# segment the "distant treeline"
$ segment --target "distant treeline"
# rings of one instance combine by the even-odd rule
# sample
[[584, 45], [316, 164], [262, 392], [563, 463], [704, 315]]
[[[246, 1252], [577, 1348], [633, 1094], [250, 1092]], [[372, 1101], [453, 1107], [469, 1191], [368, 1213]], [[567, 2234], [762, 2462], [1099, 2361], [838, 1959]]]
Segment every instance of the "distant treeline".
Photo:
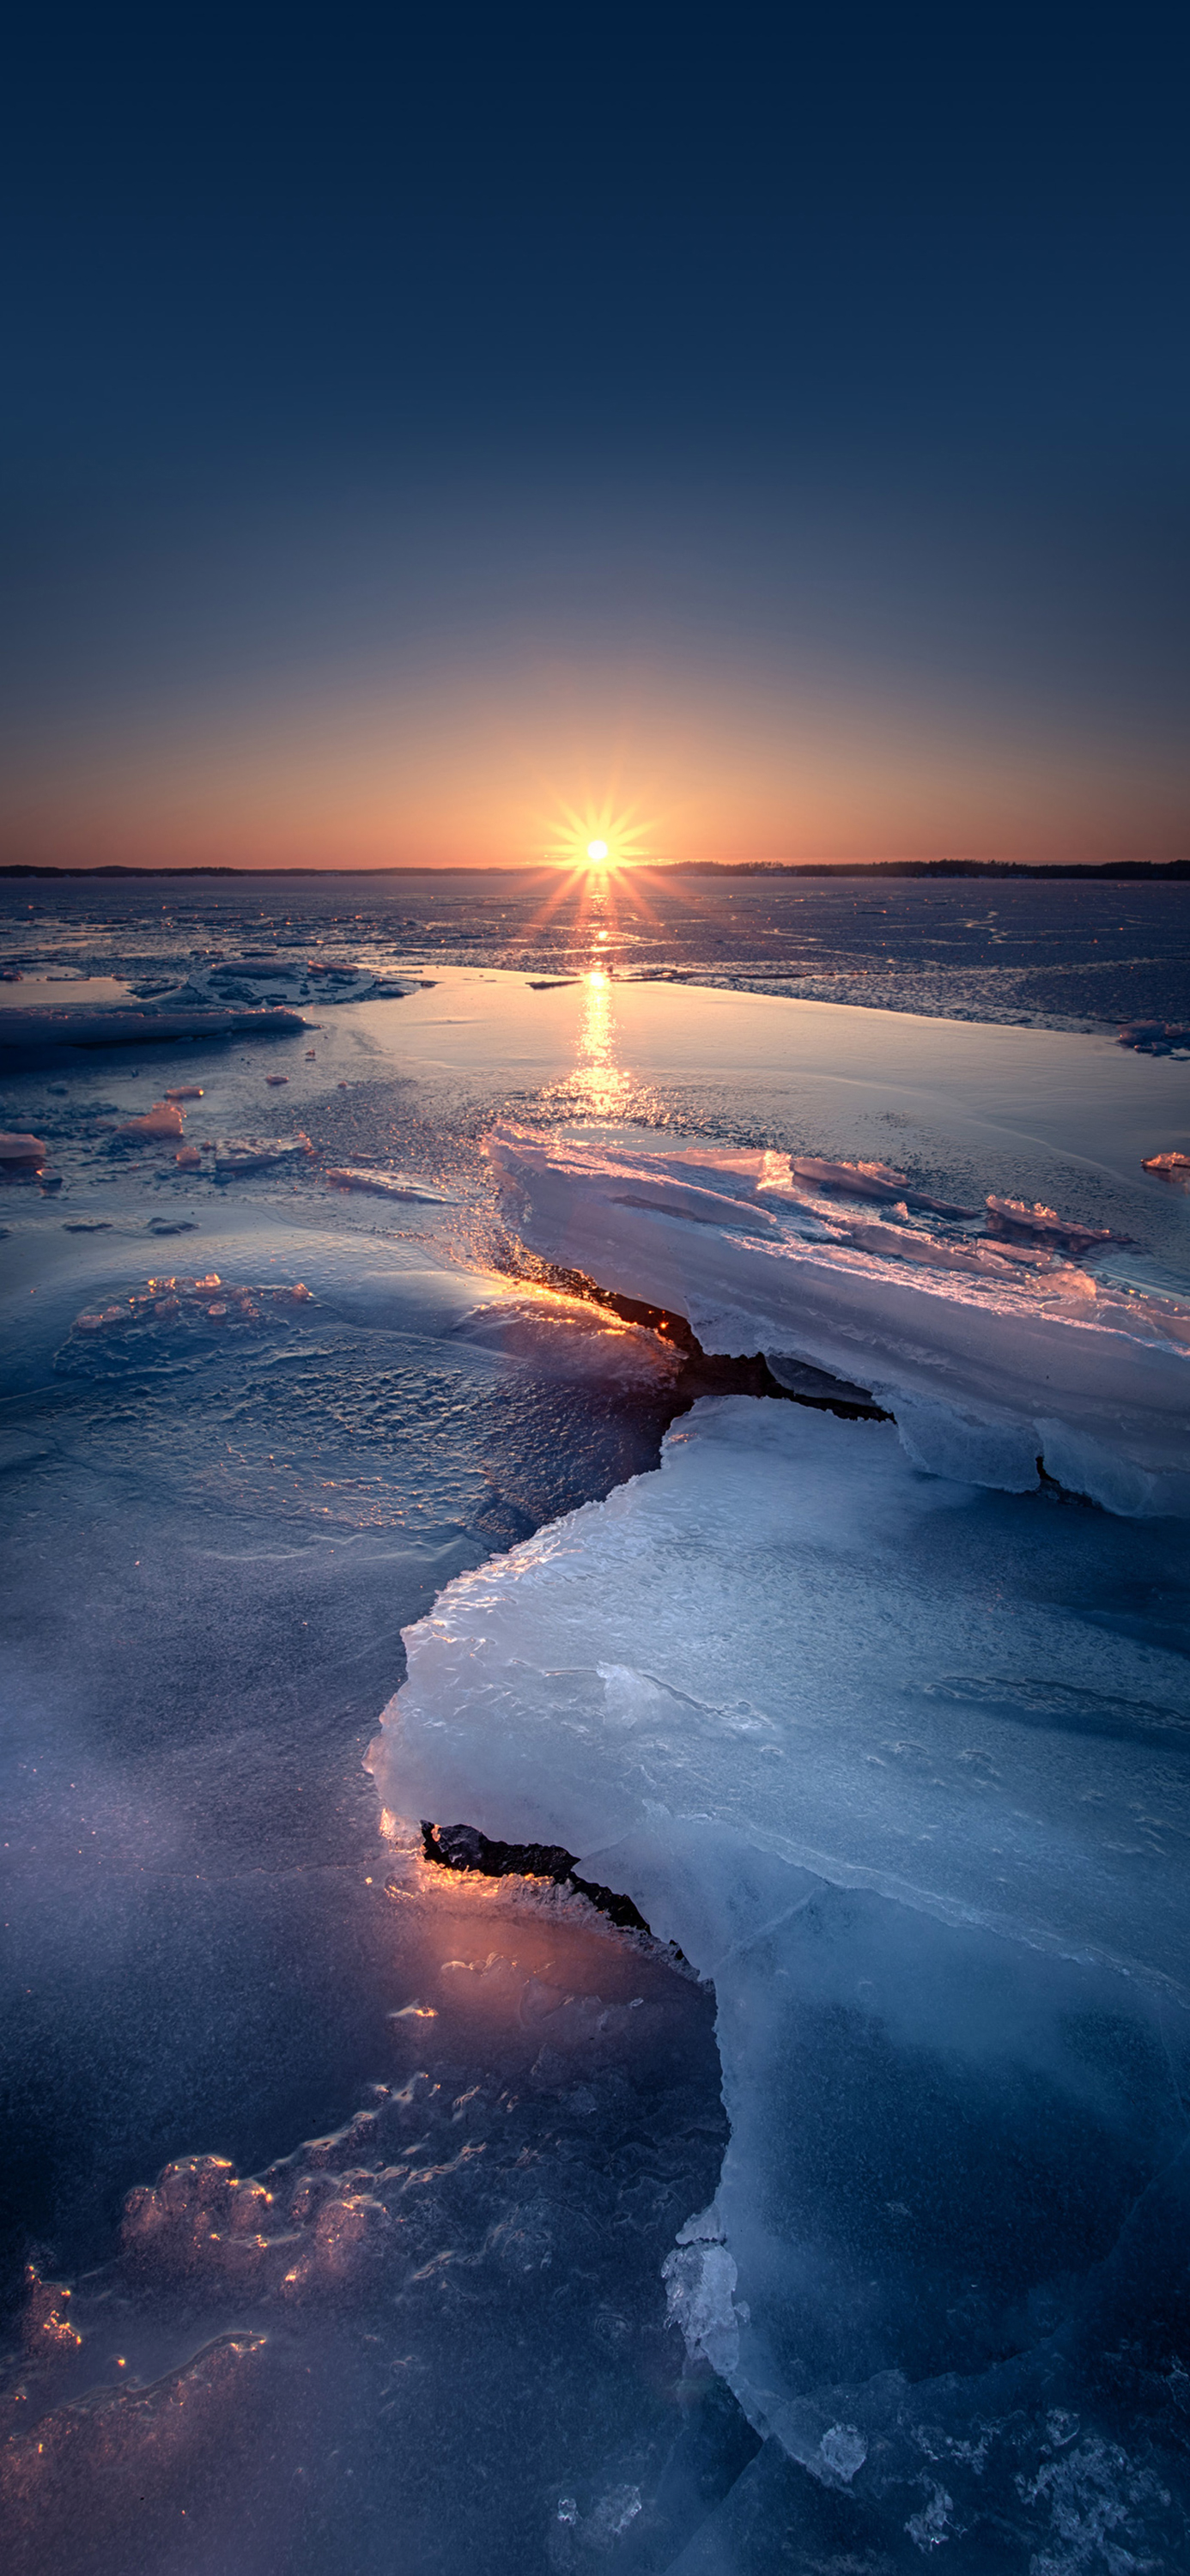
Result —
[[1037, 864], [1017, 862], [946, 860], [855, 863], [711, 862], [695, 861], [682, 864], [681, 873], [721, 873], [820, 877], [837, 875], [903, 877], [1085, 879], [1190, 879], [1190, 858], [1165, 862], [1137, 861]]
[[[1161, 862], [1139, 860], [1089, 864], [951, 860], [870, 862], [866, 863], [749, 861], [632, 862], [658, 872], [796, 877], [1005, 878], [1123, 880], [1190, 880], [1190, 858]], [[474, 875], [537, 873], [543, 862], [504, 866], [456, 866], [438, 867], [397, 864], [387, 867], [316, 868], [280, 866], [266, 870], [214, 865], [144, 867], [109, 864], [92, 867], [14, 864], [0, 866], [0, 879], [147, 878], [163, 876], [193, 878], [419, 876], [427, 874]]]

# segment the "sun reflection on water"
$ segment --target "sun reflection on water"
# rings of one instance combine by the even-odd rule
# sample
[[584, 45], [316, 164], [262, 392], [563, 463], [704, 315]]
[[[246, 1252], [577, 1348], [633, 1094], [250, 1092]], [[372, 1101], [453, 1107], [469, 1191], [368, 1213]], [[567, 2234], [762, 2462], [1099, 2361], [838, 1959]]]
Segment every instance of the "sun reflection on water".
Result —
[[583, 978], [582, 1015], [579, 1028], [576, 1064], [572, 1087], [578, 1105], [589, 1117], [605, 1120], [626, 1115], [631, 1097], [631, 1083], [616, 1061], [617, 1025], [613, 1005], [611, 978], [603, 971], [595, 968]]

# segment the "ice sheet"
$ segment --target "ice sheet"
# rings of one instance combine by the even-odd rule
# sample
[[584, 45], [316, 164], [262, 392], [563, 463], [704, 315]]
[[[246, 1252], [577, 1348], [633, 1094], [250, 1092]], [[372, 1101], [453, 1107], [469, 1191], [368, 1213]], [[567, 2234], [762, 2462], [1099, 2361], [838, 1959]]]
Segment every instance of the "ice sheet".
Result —
[[[649, 1332], [490, 1268], [505, 1257], [476, 1146], [494, 1116], [651, 1119], [711, 1145], [701, 1168], [678, 1162], [685, 1212], [662, 1221], [705, 1247], [721, 1234], [738, 1149], [765, 1139], [806, 1164], [853, 1158], [913, 1173], [914, 1188], [854, 1205], [846, 1188], [748, 1189], [727, 1229], [768, 1262], [791, 1239], [809, 1254], [849, 1247], [919, 1280], [946, 1241], [953, 1279], [976, 1292], [1002, 1275], [937, 1200], [981, 1207], [986, 1194], [1044, 1202], [1138, 1247], [1118, 1257], [1178, 1272], [1190, 1202], [1139, 1168], [1142, 1154], [1186, 1144], [1184, 1067], [1112, 1043], [606, 980], [528, 992], [524, 972], [444, 974], [399, 1006], [355, 998], [279, 1049], [237, 1017], [256, 982], [297, 1000], [301, 967], [239, 954], [261, 936], [241, 920], [225, 1021], [242, 1043], [83, 1050], [12, 1077], [5, 1128], [48, 1145], [48, 1170], [6, 1184], [8, 1947], [13, 2204], [45, 2276], [30, 2290], [11, 2382], [49, 2432], [20, 2442], [20, 2545], [39, 2576], [68, 2560], [125, 2576], [128, 2529], [152, 2559], [388, 2571], [395, 2545], [414, 2565], [665, 2568], [701, 2515], [717, 2571], [771, 2568], [773, 2552], [915, 2566], [965, 2529], [994, 2569], [1106, 2569], [1094, 2533], [1156, 2567], [1183, 2561], [1151, 2489], [1163, 2478], [1177, 2335], [1162, 2326], [1153, 2275], [1183, 2241], [1173, 2184], [1162, 2181], [1180, 2013], [1150, 1956], [1124, 1978], [1112, 1962], [1133, 1920], [1156, 1941], [1174, 1897], [1178, 1744], [1164, 1677], [1185, 1644], [1184, 1560], [1155, 1521], [970, 1494], [965, 1630], [951, 1700], [923, 1689], [902, 1710], [885, 1749], [884, 1805], [899, 1831], [867, 1877], [845, 1849], [787, 1849], [766, 1778], [779, 1759], [736, 1745], [749, 1801], [622, 1826], [592, 1871], [713, 1965], [732, 2145], [721, 2170], [709, 1991], [680, 2045], [686, 2107], [647, 2099], [658, 2026], [579, 1937], [517, 1983], [486, 1926], [484, 1897], [448, 1882], [449, 1903], [472, 1911], [434, 1957], [415, 1877], [393, 1903], [359, 1752], [402, 1668], [399, 1634], [440, 1585], [646, 1462], [673, 1406], [674, 1352]], [[292, 2253], [273, 2241], [259, 2315], [207, 2245], [208, 2267], [72, 2269], [99, 2260], [127, 2187], [146, 2193], [165, 2158], [182, 2160], [166, 2189], [198, 2223], [209, 2152], [247, 2175], [390, 2079], [389, 2045], [442, 2088], [407, 2178], [364, 2139], [312, 2140], [287, 2161]], [[896, 1622], [929, 1630], [919, 1560], [939, 1519], [897, 1502], [821, 1592], [824, 1627], [896, 1695]], [[308, 1131], [316, 1145], [221, 1189], [208, 1168], [183, 1178], [170, 1143], [118, 1146], [101, 1123], [139, 1115], [169, 1089], [204, 1093], [186, 1123], [195, 1139]], [[151, 1275], [216, 1272], [261, 1329], [174, 1335], [129, 1304]], [[749, 1587], [691, 1542], [689, 1696], [751, 1615]], [[1049, 1910], [1031, 1940], [957, 1883], [980, 1858], [970, 1812], [993, 1811], [1010, 1883]], [[582, 1787], [566, 1674], [535, 1683], [544, 1718], [527, 1789], [541, 1797], [573, 1761]], [[641, 1560], [621, 1662], [647, 1674], [671, 1628]], [[387, 1204], [325, 1187], [325, 1170], [397, 1173], [434, 1195]], [[849, 1765], [878, 1788], [856, 1714], [822, 1755], [820, 1808]], [[177, 930], [139, 927], [139, 986], [155, 941], [170, 948], [154, 1000], [177, 1011]], [[1102, 1863], [1101, 1956], [1064, 1955]], [[264, 1328], [287, 1282], [312, 1291], [283, 1332]], [[748, 2432], [707, 2356], [731, 2372], [766, 2440]], [[121, 1329], [71, 1335], [77, 1312], [116, 1305]], [[628, 1788], [644, 1729], [620, 1692]], [[779, 1529], [769, 1551], [776, 1617], [790, 1591]], [[690, 1725], [693, 1767], [714, 1786], [704, 1719]], [[888, 1432], [894, 1496], [921, 1488]], [[770, 1693], [738, 1672], [732, 1696], [770, 1715]], [[1065, 1777], [1073, 1823], [1045, 1874]], [[839, 1658], [824, 1642], [807, 1660], [807, 1689]], [[859, 1604], [888, 1612], [881, 1659]], [[353, 908], [339, 930], [345, 964], [361, 936]]]

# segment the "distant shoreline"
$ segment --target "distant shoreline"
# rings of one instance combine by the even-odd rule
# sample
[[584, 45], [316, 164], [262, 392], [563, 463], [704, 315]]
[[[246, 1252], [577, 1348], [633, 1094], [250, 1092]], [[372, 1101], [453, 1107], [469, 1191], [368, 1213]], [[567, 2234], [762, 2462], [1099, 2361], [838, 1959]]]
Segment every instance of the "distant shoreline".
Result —
[[[945, 860], [853, 863], [825, 862], [631, 862], [628, 873], [830, 878], [1076, 879], [1098, 881], [1190, 881], [1190, 857], [1164, 862], [1120, 861], [1097, 864]], [[76, 867], [21, 863], [0, 866], [0, 880], [119, 880], [154, 878], [253, 879], [460, 876], [488, 877], [563, 871], [558, 861], [484, 865], [395, 864], [381, 867], [316, 868], [283, 865], [267, 868], [241, 868], [227, 865], [143, 866], [112, 864]]]

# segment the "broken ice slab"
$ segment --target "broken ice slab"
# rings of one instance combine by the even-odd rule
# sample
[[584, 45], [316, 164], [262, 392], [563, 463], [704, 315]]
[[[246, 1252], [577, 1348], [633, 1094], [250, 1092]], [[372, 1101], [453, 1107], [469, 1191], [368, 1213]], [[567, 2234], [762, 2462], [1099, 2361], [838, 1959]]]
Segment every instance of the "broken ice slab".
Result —
[[330, 1184], [341, 1189], [358, 1191], [401, 1200], [448, 1205], [456, 1203], [451, 1194], [420, 1181], [416, 1181], [398, 1173], [354, 1166], [338, 1166], [325, 1169], [323, 1177]]
[[[1183, 2149], [1190, 2045], [1190, 1717], [1183, 1658], [1100, 1622], [1114, 1598], [1136, 1605], [1185, 1579], [1179, 1534], [921, 1476], [891, 1429], [735, 1398], [699, 1405], [667, 1439], [661, 1475], [641, 1478], [451, 1585], [406, 1639], [409, 1670], [369, 1758], [391, 1814], [461, 1816], [488, 1838], [563, 1846], [584, 1876], [621, 1893], [714, 1984], [730, 2140], [713, 2207], [683, 2229], [667, 2267], [672, 2310], [692, 2353], [724, 2373], [756, 2429], [826, 2489], [899, 2543], [916, 2516], [928, 2542], [1006, 2515], [1040, 2546], [1059, 2526], [1066, 2492], [1052, 2468], [1080, 2428], [1126, 2490], [1134, 2455], [1161, 2464], [1134, 2498], [1138, 2541], [1154, 2541], [1167, 2506], [1178, 2388], [1168, 2365], [1169, 2245], [1185, 2242], [1170, 2162]], [[1119, 2367], [1102, 2371], [1105, 2319]]]
[[1110, 1229], [1090, 1227], [1062, 1217], [1053, 1209], [1040, 1203], [1030, 1204], [1014, 1199], [989, 1195], [986, 1200], [990, 1232], [1042, 1245], [1052, 1245], [1077, 1255], [1098, 1247], [1127, 1242], [1128, 1238], [1113, 1234]]
[[1158, 1177], [1171, 1182], [1183, 1181], [1190, 1177], [1190, 1155], [1177, 1150], [1166, 1150], [1144, 1159], [1143, 1168]]
[[866, 1161], [849, 1162], [813, 1157], [795, 1157], [790, 1159], [793, 1174], [818, 1188], [881, 1201], [903, 1201], [911, 1208], [929, 1211], [952, 1219], [969, 1218], [974, 1210], [929, 1195], [916, 1189], [904, 1174], [880, 1162]]
[[[1190, 2224], [1176, 2025], [1171, 2063], [1158, 2010], [1085, 1970], [912, 1919], [902, 1910], [834, 1894], [731, 1963], [716, 1986], [733, 2132], [716, 2201], [697, 2242], [670, 2258], [681, 2326], [728, 2337], [725, 2374], [774, 2452], [832, 2498], [837, 2564], [909, 2563], [946, 2541], [967, 2541], [962, 2567], [1055, 2569], [1075, 2565], [1063, 2546], [1095, 2516], [1138, 2565], [1173, 2569], [1184, 2564], [1188, 2501], [1180, 2375], [1181, 2259]], [[821, 2518], [794, 2475], [780, 2482], [800, 2497], [802, 2530]], [[904, 2534], [915, 2552], [889, 2561], [880, 2549]]]
[[[790, 1405], [732, 1397], [701, 1402], [666, 1439], [661, 1475], [642, 1478], [447, 1588], [430, 1618], [408, 1634], [409, 1682], [387, 1709], [375, 1756], [386, 1804], [400, 1814], [462, 1817], [486, 1833], [603, 1855], [595, 1876], [618, 1885], [607, 1845], [675, 1818], [712, 1815], [795, 1867], [880, 1891], [959, 1922], [978, 1922], [1190, 1992], [1189, 1723], [1184, 1662], [1092, 1618], [1134, 1580], [1177, 1588], [1185, 1573], [1179, 1535], [1064, 1511], [1042, 1496], [1004, 1497], [916, 1472], [889, 1424], [847, 1422]], [[655, 1930], [689, 1947], [681, 1922], [656, 1915], [657, 1893], [640, 1906]]]
[[157, 1045], [167, 1041], [204, 1040], [297, 1034], [307, 1026], [300, 1013], [280, 1007], [217, 1009], [206, 1007], [117, 1007], [103, 1011], [66, 1005], [54, 1008], [0, 1010], [0, 1060], [11, 1063], [68, 1048], [89, 1050], [134, 1045]]
[[280, 1139], [252, 1139], [241, 1137], [220, 1137], [215, 1142], [215, 1173], [220, 1178], [258, 1171], [296, 1161], [312, 1153], [311, 1140], [300, 1130], [296, 1136]]
[[[1017, 1492], [1037, 1485], [1040, 1462], [1055, 1481], [1122, 1514], [1190, 1513], [1190, 1302], [1120, 1291], [1065, 1263], [1020, 1258], [1032, 1248], [924, 1236], [866, 1219], [829, 1229], [796, 1202], [781, 1216], [776, 1155], [653, 1154], [509, 1127], [487, 1140], [507, 1216], [534, 1253], [605, 1288], [685, 1317], [705, 1352], [738, 1355], [772, 1351], [866, 1389], [895, 1416], [904, 1446], [917, 1466]], [[759, 1234], [753, 1217], [763, 1209], [773, 1230]]]

